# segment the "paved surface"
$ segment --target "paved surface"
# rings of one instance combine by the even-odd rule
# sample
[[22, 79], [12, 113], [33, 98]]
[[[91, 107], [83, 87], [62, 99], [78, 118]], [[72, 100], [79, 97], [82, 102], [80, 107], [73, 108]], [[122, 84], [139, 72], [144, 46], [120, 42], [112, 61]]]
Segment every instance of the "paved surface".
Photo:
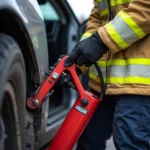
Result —
[[116, 150], [114, 146], [112, 138], [107, 142], [107, 149], [105, 150]]

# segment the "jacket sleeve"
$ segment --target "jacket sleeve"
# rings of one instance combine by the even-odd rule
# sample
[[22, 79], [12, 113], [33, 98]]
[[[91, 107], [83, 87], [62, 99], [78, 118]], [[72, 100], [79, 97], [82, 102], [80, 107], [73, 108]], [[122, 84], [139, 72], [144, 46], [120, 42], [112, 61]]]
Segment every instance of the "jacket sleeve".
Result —
[[[93, 8], [89, 17], [89, 19], [87, 23], [87, 26], [84, 33], [83, 34], [80, 40], [81, 41], [89, 37], [95, 32], [96, 32], [98, 28], [102, 26], [101, 23], [101, 21], [98, 8], [97, 5], [97, 4], [94, 0], [94, 8]], [[83, 73], [87, 71], [88, 69], [87, 67], [83, 65], [84, 66], [81, 66], [79, 67], [82, 72]]]
[[87, 25], [87, 26], [83, 35], [82, 34], [81, 40], [85, 39], [85, 38], [89, 37], [95, 32], [96, 32], [99, 27], [101, 27], [101, 21], [98, 8], [97, 5], [97, 4], [94, 0], [94, 7], [91, 12]]
[[124, 9], [118, 12], [118, 13], [114, 18], [114, 19], [102, 27], [101, 26], [98, 30], [98, 32], [101, 38], [108, 48], [114, 53], [115, 53], [123, 49], [125, 49], [132, 45], [135, 42], [141, 39], [150, 33], [150, 0], [132, 0], [127, 8]]

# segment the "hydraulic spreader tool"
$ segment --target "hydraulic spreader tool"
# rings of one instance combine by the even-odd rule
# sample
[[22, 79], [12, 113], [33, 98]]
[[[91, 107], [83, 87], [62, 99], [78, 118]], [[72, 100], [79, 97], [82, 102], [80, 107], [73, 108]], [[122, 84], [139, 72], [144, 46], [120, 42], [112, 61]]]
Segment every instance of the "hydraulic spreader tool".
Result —
[[54, 86], [60, 82], [61, 81], [66, 81], [66, 78], [71, 77], [71, 79], [66, 83], [68, 84], [70, 88], [75, 88], [77, 92], [78, 90], [78, 97], [67, 116], [57, 133], [49, 147], [48, 146], [47, 150], [72, 150], [73, 148], [80, 136], [96, 109], [103, 97], [105, 91], [103, 77], [100, 69], [96, 63], [94, 64], [98, 72], [98, 74], [100, 78], [100, 82], [101, 92], [100, 97], [98, 97], [92, 93], [84, 89], [80, 80], [78, 76], [77, 69], [77, 67], [74, 63], [73, 65], [69, 67], [65, 67], [65, 62], [68, 56], [64, 56], [63, 58], [59, 59], [58, 60], [53, 67], [50, 67], [50, 70], [47, 72], [48, 76], [44, 83], [40, 86], [32, 96], [27, 100], [27, 104], [30, 109], [36, 109], [40, 107], [44, 101], [46, 97], [52, 93]]

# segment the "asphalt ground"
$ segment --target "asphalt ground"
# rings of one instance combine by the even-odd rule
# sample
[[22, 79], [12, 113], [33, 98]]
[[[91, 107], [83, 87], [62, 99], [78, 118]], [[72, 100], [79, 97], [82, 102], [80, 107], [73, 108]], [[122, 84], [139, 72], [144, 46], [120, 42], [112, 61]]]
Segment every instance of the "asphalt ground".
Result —
[[107, 149], [105, 150], [116, 150], [114, 146], [112, 138], [109, 140], [108, 139], [107, 145]]

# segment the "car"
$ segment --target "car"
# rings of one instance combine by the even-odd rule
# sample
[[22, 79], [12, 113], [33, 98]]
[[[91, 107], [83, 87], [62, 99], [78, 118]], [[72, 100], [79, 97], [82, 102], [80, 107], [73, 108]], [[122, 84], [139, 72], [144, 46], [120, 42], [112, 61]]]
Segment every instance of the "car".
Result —
[[44, 102], [41, 107], [36, 110], [29, 109], [26, 104], [28, 97], [43, 83], [46, 78], [46, 73], [51, 65], [55, 63], [61, 54], [68, 54], [79, 40], [86, 26], [86, 21], [81, 24], [69, 4], [67, 0], [60, 0], [58, 1], [52, 0], [0, 0], [0, 16], [1, 20], [0, 27], [0, 110], [1, 114], [0, 117], [0, 150], [35, 150], [44, 149], [44, 146], [50, 143], [65, 118], [73, 103], [77, 95], [75, 91], [57, 86], [54, 89], [54, 93], [50, 97], [46, 97]]

